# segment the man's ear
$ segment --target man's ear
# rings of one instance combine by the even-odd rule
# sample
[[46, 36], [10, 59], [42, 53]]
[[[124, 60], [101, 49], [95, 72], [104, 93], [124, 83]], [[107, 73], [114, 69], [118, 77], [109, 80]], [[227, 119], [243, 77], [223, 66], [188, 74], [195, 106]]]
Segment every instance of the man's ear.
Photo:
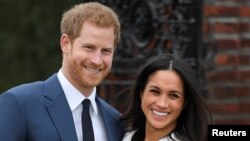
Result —
[[63, 34], [61, 35], [60, 44], [62, 52], [67, 54], [70, 53], [71, 47], [71, 43], [70, 39], [67, 34]]

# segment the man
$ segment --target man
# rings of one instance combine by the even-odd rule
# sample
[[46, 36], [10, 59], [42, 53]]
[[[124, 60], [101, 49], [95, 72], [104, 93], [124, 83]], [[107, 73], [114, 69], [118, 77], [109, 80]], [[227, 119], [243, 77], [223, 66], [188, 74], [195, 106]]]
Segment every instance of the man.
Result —
[[[0, 141], [90, 141], [86, 139], [83, 136], [90, 133], [84, 133], [86, 128], [82, 127], [85, 118], [81, 118], [83, 106], [82, 103], [85, 99], [90, 99], [90, 108], [88, 108], [91, 119], [90, 123], [93, 127], [94, 140], [99, 141], [117, 141], [121, 140], [124, 132], [120, 120], [120, 113], [98, 97], [96, 93], [96, 87], [107, 75], [110, 71], [112, 64], [113, 56], [115, 49], [120, 37], [120, 24], [117, 15], [109, 8], [96, 2], [90, 2], [77, 5], [65, 12], [62, 18], [61, 25], [61, 34], [60, 44], [63, 56], [62, 66], [58, 73], [53, 75], [46, 80], [22, 85], [11, 89], [7, 91], [0, 96]], [[92, 131], [89, 127], [86, 131]]]

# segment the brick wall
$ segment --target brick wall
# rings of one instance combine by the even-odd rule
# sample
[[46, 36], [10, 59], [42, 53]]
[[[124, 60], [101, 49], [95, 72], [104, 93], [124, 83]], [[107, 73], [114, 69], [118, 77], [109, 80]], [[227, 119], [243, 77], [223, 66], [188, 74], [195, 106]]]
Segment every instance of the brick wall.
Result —
[[217, 46], [217, 53], [214, 59], [215, 63], [215, 69], [207, 73], [209, 95], [208, 100], [212, 110], [214, 123], [229, 124], [250, 124], [250, 0], [204, 0], [204, 36], [205, 42], [215, 42]]

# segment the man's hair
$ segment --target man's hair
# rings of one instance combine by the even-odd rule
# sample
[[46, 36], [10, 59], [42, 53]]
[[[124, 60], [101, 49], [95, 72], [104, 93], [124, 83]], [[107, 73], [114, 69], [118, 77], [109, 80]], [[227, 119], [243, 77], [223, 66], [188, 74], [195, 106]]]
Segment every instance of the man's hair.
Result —
[[83, 23], [87, 21], [88, 22], [96, 26], [101, 27], [110, 28], [108, 27], [113, 27], [114, 29], [115, 40], [114, 45], [116, 46], [118, 43], [120, 39], [120, 23], [118, 17], [118, 15], [110, 8], [97, 2], [89, 2], [87, 3], [83, 3], [76, 5], [64, 13], [62, 17], [61, 24], [61, 34], [67, 34], [72, 41], [79, 36], [80, 36], [80, 33]]

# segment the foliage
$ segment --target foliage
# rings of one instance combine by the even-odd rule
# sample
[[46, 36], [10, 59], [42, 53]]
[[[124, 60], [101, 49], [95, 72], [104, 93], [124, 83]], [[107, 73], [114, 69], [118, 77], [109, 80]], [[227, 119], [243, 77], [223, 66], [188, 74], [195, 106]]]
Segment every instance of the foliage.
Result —
[[53, 73], [57, 72], [60, 68], [61, 64], [61, 53], [59, 44], [60, 36], [60, 22], [62, 13], [66, 10], [72, 6], [74, 1], [70, 0], [66, 1], [58, 0], [53, 1], [33, 0], [6, 0], [0, 2], [0, 67], [1, 65], [0, 73], [0, 93], [16, 85], [33, 81], [40, 80], [44, 80]]

